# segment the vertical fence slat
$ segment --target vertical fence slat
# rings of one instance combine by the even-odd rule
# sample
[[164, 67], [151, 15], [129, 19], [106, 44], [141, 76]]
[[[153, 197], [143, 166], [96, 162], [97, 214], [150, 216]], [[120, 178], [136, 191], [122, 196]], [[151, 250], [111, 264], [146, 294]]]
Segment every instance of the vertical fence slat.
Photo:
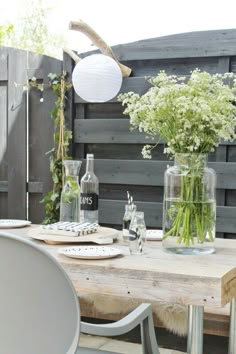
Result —
[[[8, 179], [7, 162], [7, 87], [5, 86], [1, 86], [0, 89], [0, 113], [1, 111], [0, 118], [0, 181], [2, 181], [2, 183], [6, 184]], [[7, 216], [7, 204], [8, 206], [7, 196], [8, 196], [6, 192], [0, 192], [0, 218], [6, 218]], [[1, 65], [1, 58], [0, 60], [0, 67]]]
[[[73, 103], [74, 99], [74, 91], [71, 87], [71, 89], [67, 91], [66, 96], [67, 97], [66, 102], [65, 110], [66, 124], [66, 128], [72, 131], [73, 133], [74, 127], [74, 123], [75, 107]], [[63, 69], [66, 73], [66, 77], [68, 82], [71, 82], [72, 78], [72, 74], [75, 63], [69, 56], [64, 53], [63, 54]], [[69, 147], [69, 155], [74, 157], [75, 153], [75, 147], [72, 139], [72, 141]]]
[[23, 91], [23, 86], [27, 81], [27, 53], [13, 49], [9, 51], [8, 74], [8, 151], [8, 217], [13, 218], [26, 219], [26, 138], [26, 92]]

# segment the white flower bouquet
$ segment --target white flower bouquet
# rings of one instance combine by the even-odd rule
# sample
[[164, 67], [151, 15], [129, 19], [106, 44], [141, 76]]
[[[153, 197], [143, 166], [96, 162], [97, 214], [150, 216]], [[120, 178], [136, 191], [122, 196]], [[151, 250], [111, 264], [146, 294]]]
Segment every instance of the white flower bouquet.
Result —
[[[231, 141], [236, 138], [235, 132], [236, 122], [235, 116], [236, 112], [235, 100], [236, 86], [236, 79], [233, 73], [220, 74], [210, 75], [212, 74], [195, 69], [187, 80], [185, 76], [179, 77], [172, 75], [168, 76], [163, 70], [155, 77], [149, 78], [149, 82], [153, 85], [146, 93], [141, 96], [133, 92], [122, 94], [118, 96], [118, 100], [126, 107], [123, 113], [130, 116], [130, 125], [146, 133], [156, 139], [162, 138], [166, 144], [165, 152], [169, 154], [194, 152], [197, 153], [208, 153], [214, 150], [219, 144], [221, 140]], [[154, 146], [146, 145], [143, 150], [143, 154], [145, 158], [151, 158], [151, 151]], [[231, 80], [231, 86], [225, 82]]]
[[214, 151], [221, 141], [233, 141], [236, 137], [235, 131], [236, 125], [236, 79], [234, 74], [230, 73], [212, 75], [197, 69], [191, 72], [189, 78], [172, 75], [168, 76], [163, 70], [157, 76], [148, 79], [152, 86], [145, 94], [141, 95], [131, 92], [119, 95], [118, 99], [125, 107], [124, 114], [130, 115], [130, 123], [133, 128], [137, 128], [153, 138], [155, 144], [144, 146], [142, 153], [145, 158], [151, 158], [151, 152], [161, 138], [165, 144], [165, 152], [171, 156], [182, 154], [192, 154], [193, 158], [187, 158], [192, 163], [187, 167], [183, 167], [184, 172], [181, 178], [181, 191], [179, 196], [164, 206], [164, 223], [168, 220], [164, 226], [164, 234], [163, 238], [174, 237], [178, 243], [184, 243], [184, 247], [190, 247], [195, 243], [204, 243], [207, 239], [212, 242], [214, 238], [215, 210], [212, 201], [209, 201], [204, 184], [204, 167], [199, 156]]

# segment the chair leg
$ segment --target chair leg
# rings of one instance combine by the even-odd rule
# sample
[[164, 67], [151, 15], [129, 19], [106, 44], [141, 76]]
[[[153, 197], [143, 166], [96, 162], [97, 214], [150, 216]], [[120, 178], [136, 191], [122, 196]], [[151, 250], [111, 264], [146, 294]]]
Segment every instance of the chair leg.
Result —
[[142, 346], [142, 350], [143, 354], [160, 354], [159, 348], [157, 342], [155, 333], [153, 320], [152, 315], [150, 315], [144, 319], [141, 324], [141, 332]]

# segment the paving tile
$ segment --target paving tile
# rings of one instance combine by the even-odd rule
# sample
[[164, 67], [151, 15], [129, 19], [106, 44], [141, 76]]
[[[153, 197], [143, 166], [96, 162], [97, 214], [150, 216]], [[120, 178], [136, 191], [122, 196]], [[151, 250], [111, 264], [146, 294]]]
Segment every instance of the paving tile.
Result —
[[116, 340], [112, 339], [101, 347], [100, 349], [111, 351], [124, 354], [142, 354], [142, 349], [140, 344], [132, 343], [121, 341]]
[[[140, 344], [132, 343], [113, 339], [105, 337], [93, 336], [89, 335], [81, 334], [80, 339], [80, 344], [81, 346], [90, 348], [95, 349], [100, 349], [109, 351], [113, 351], [114, 353], [129, 354], [142, 354], [142, 349]], [[160, 354], [185, 354], [184, 352], [176, 351], [176, 350], [160, 348]]]
[[102, 337], [98, 336], [86, 335], [81, 333], [80, 336], [80, 340], [79, 342], [80, 346], [88, 348], [98, 349], [102, 347], [101, 346], [105, 344], [109, 341], [110, 341], [110, 338]]
[[160, 348], [160, 354], [186, 354], [185, 352], [175, 351], [177, 350], [168, 349]]

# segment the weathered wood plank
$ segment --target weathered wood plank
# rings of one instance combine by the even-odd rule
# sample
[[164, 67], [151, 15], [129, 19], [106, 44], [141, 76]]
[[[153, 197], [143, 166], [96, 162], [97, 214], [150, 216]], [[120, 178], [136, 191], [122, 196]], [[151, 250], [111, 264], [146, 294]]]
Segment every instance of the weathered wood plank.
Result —
[[[126, 201], [118, 200], [106, 200], [100, 199], [99, 204], [99, 220], [101, 224], [116, 225], [122, 225], [122, 220], [125, 208]], [[149, 228], [162, 228], [162, 214], [163, 204], [161, 203], [147, 202], [135, 201], [138, 210], [144, 211], [146, 224]], [[217, 214], [216, 231], [219, 232], [231, 233], [236, 234], [236, 207], [231, 207], [217, 206]]]
[[[133, 91], [141, 95], [145, 93], [151, 86], [151, 84], [143, 77], [131, 77], [129, 78], [123, 78], [123, 81], [119, 94], [131, 91]], [[75, 95], [75, 103], [86, 103], [86, 101], [85, 101], [76, 94]], [[117, 100], [117, 98], [116, 97], [109, 101], [110, 102], [116, 102]]]
[[98, 119], [100, 120], [93, 119], [85, 120], [75, 119], [75, 130], [74, 139], [75, 143], [116, 143], [120, 144], [127, 143], [143, 143], [141, 144], [149, 143], [153, 143], [153, 139], [149, 137], [147, 139], [145, 134], [141, 133], [137, 130], [133, 130], [131, 135], [129, 119], [123, 118], [125, 119], [111, 119], [113, 120], [105, 119]]
[[[5, 86], [0, 86], [0, 112], [1, 110], [0, 119], [0, 179], [7, 179], [7, 87]], [[1, 57], [0, 59], [0, 67], [1, 65]]]
[[[82, 159], [86, 157], [86, 153], [85, 144], [81, 143], [83, 144], [80, 144], [80, 148], [78, 149], [76, 149], [76, 144], [73, 144], [74, 148], [74, 155], [76, 159]], [[85, 104], [80, 104], [77, 109], [77, 116], [79, 117], [80, 121], [83, 121], [85, 118], [85, 113], [86, 111]], [[76, 120], [73, 120], [74, 124], [75, 124]]]
[[0, 192], [7, 192], [8, 190], [8, 181], [0, 181]]
[[[26, 190], [26, 168], [27, 164], [26, 151], [26, 125], [27, 113], [26, 105], [27, 99], [26, 97], [27, 93], [23, 91], [21, 83], [27, 83], [27, 52], [11, 48], [9, 57], [8, 88], [8, 102], [9, 106], [8, 115], [8, 218], [24, 219], [27, 217]], [[16, 83], [21, 85], [15, 86]]]
[[[151, 144], [155, 143], [155, 140], [151, 138], [151, 137], [144, 133], [140, 133], [137, 129], [131, 130], [129, 119], [126, 115], [124, 118], [116, 119], [75, 119], [74, 126], [74, 143], [111, 143], [122, 144], [126, 143], [147, 144]], [[236, 145], [236, 140], [232, 142], [222, 142], [222, 145]], [[162, 140], [159, 141], [162, 143]], [[158, 140], [158, 136], [156, 140]]]
[[[221, 240], [217, 240], [216, 245], [219, 251], [212, 257], [203, 257], [204, 261], [200, 262], [198, 257], [187, 257], [181, 256], [173, 257], [173, 255], [163, 251], [161, 244], [152, 242], [145, 245], [147, 254], [143, 256], [141, 262], [138, 261], [138, 257], [129, 257], [124, 248], [122, 249], [124, 256], [116, 259], [102, 262], [97, 261], [89, 262], [82, 260], [61, 257], [56, 251], [57, 246], [52, 248], [44, 245], [63, 266], [71, 277], [74, 285], [80, 295], [90, 294], [91, 297], [96, 297], [100, 294], [112, 297], [127, 297], [139, 299], [141, 298], [152, 301], [163, 301], [176, 304], [177, 303], [186, 305], [191, 304], [196, 304], [206, 306], [210, 308], [220, 308], [227, 303], [235, 296], [236, 288], [235, 245], [233, 240]], [[106, 304], [103, 310], [107, 311]], [[117, 247], [123, 247], [119, 243]], [[185, 266], [183, 268], [183, 258]]]
[[164, 36], [162, 37], [139, 41], [122, 45], [113, 46], [113, 49], [120, 60], [127, 61], [136, 58], [142, 59], [184, 58], [201, 57], [224, 56], [235, 55], [236, 51], [233, 44], [236, 38], [236, 30], [215, 30], [211, 31], [200, 31]]
[[8, 109], [7, 104], [8, 100], [7, 93], [7, 88], [8, 66], [8, 57], [7, 52], [8, 54], [7, 48], [0, 48], [0, 108], [0, 158], [0, 191], [3, 193], [0, 193], [0, 218], [7, 218], [8, 201], [7, 188], [8, 181], [7, 183], [8, 178], [7, 143], [7, 115]]
[[29, 182], [28, 185], [28, 192], [31, 193], [38, 193], [42, 194], [44, 189], [43, 186], [43, 182]]
[[133, 196], [134, 200], [139, 200], [145, 202], [163, 202], [163, 196], [164, 188], [160, 186], [149, 186], [139, 185], [113, 184], [100, 184], [99, 189], [99, 197], [102, 199], [120, 200], [127, 201], [127, 190]]
[[227, 161], [232, 162], [236, 162], [236, 146], [230, 146], [228, 147], [227, 156]]
[[[88, 119], [112, 119], [125, 118], [124, 114], [123, 113], [124, 109], [121, 104], [122, 103], [114, 102], [111, 102], [107, 103], [88, 103], [84, 104], [85, 110], [85, 118]], [[77, 103], [76, 108], [76, 115], [75, 119], [80, 118], [80, 114], [79, 107], [82, 105]]]
[[[131, 60], [145, 60], [158, 59], [181, 58], [208, 57], [221, 56], [231, 56], [236, 55], [236, 49], [234, 45], [236, 38], [236, 30], [234, 29], [219, 30], [201, 31], [177, 34], [143, 40], [130, 43], [117, 45], [112, 47], [112, 48], [119, 61], [125, 62]], [[93, 51], [80, 54], [80, 56], [86, 56], [94, 53], [98, 51]]]
[[230, 62], [230, 72], [231, 72], [235, 73], [236, 71], [236, 56], [234, 56], [229, 59], [231, 59]]
[[[126, 143], [122, 144], [116, 143], [118, 144], [113, 144], [99, 143], [99, 144], [96, 143], [92, 144], [86, 144], [88, 152], [93, 153], [96, 159], [109, 159], [112, 155], [112, 159], [117, 159], [126, 160], [124, 159], [133, 160], [138, 160], [136, 159], [142, 160], [143, 158], [141, 151], [142, 151], [142, 145], [138, 144], [130, 144]], [[166, 155], [163, 154], [163, 145], [160, 145], [153, 153], [153, 160], [166, 160]], [[81, 144], [76, 144], [76, 148], [79, 149]]]
[[[134, 200], [140, 200], [144, 202], [163, 202], [164, 188], [160, 186], [151, 186], [137, 185], [113, 184], [100, 184], [99, 195], [101, 199], [106, 199], [127, 200], [127, 190], [133, 196]], [[231, 190], [229, 194], [233, 193], [233, 197], [230, 201], [234, 200], [234, 203], [225, 203], [224, 197], [223, 199], [221, 194], [225, 191], [217, 188], [216, 193], [216, 204], [219, 206], [225, 206], [223, 205], [232, 206], [236, 206], [235, 197], [235, 193]]]
[[[107, 200], [99, 199], [99, 221], [101, 224], [114, 225], [122, 225], [124, 212], [127, 201], [115, 200]], [[148, 227], [162, 228], [162, 203], [145, 202], [135, 201], [138, 210], [144, 211], [145, 215], [145, 222]]]
[[141, 60], [135, 59], [123, 63], [132, 68], [132, 77], [149, 76], [155, 76], [161, 70], [165, 70], [169, 74], [174, 74], [178, 73], [178, 75], [187, 75], [196, 68], [198, 68], [202, 71], [206, 71], [213, 74], [216, 70], [216, 67], [219, 67], [218, 71], [222, 69], [219, 65], [219, 59], [223, 57], [199, 57], [195, 58], [177, 58], [157, 59], [145, 60]]
[[226, 57], [219, 57], [218, 62], [218, 67], [216, 69], [218, 74], [219, 73], [223, 73], [221, 74], [228, 72], [230, 72], [230, 57], [228, 56]]
[[217, 207], [217, 219], [216, 230], [219, 232], [230, 233], [235, 234], [236, 232], [236, 207], [231, 207], [225, 206], [227, 207], [222, 206], [218, 206], [220, 207]]
[[[168, 165], [173, 165], [173, 161], [136, 160], [116, 160], [108, 159], [104, 160], [100, 159], [95, 159], [95, 165], [96, 175], [98, 176], [100, 183], [129, 184], [156, 186], [163, 186], [164, 180], [164, 173]], [[236, 189], [236, 163], [214, 162], [209, 162], [208, 166], [214, 169], [217, 174], [217, 188], [222, 189], [222, 188], [229, 189]]]
[[8, 48], [0, 47], [0, 64], [1, 62], [0, 69], [0, 81], [7, 81], [8, 79]]
[[[64, 111], [67, 129], [71, 130], [72, 132], [74, 129], [74, 123], [75, 109], [75, 105], [73, 104], [74, 98], [74, 90], [70, 89], [72, 90], [67, 91], [66, 96], [67, 100], [66, 98], [65, 113]], [[72, 78], [72, 74], [75, 64], [71, 57], [70, 57], [63, 52], [63, 60], [62, 65], [63, 67], [63, 71], [67, 73], [66, 77], [68, 82], [71, 82]], [[75, 148], [74, 144], [70, 143], [69, 148], [69, 155], [73, 157], [74, 153]]]
[[236, 189], [236, 163], [222, 162], [210, 162], [208, 163], [209, 167], [210, 167], [214, 169], [217, 175], [217, 188], [234, 189]]
[[236, 190], [228, 190], [230, 191], [226, 191], [226, 205], [231, 206], [236, 206]]
[[95, 165], [96, 173], [101, 183], [125, 184], [130, 185], [134, 184], [139, 185], [144, 185], [163, 186], [164, 180], [164, 173], [168, 164], [171, 164], [167, 161], [133, 160], [96, 160]]

